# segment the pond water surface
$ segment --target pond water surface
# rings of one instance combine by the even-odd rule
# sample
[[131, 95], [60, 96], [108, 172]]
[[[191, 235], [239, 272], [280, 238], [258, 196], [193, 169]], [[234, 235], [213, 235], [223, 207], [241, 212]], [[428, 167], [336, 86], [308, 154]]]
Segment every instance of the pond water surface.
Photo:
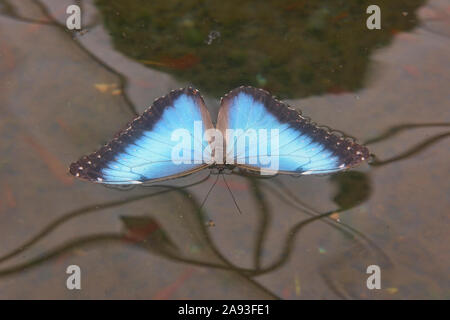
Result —
[[[367, 3], [338, 1], [333, 6], [327, 1], [250, 1], [240, 7], [237, 1], [210, 1], [199, 6], [196, 1], [81, 1], [83, 32], [68, 32], [65, 26], [66, 8], [72, 1], [20, 1], [0, 0], [0, 244], [0, 298], [35, 298], [240, 299], [450, 299], [449, 210], [449, 105], [450, 7], [448, 1], [379, 1], [382, 14], [382, 30], [368, 30], [365, 24]], [[206, 171], [151, 187], [119, 190], [76, 180], [68, 174], [69, 163], [97, 149], [156, 98], [186, 84], [200, 89], [215, 120], [221, 95], [242, 84], [265, 88], [320, 124], [339, 129], [367, 145], [375, 157], [373, 162], [340, 174], [317, 177], [256, 179], [238, 175], [225, 176], [232, 194], [221, 176], [202, 207], [203, 200], [217, 177]], [[82, 270], [81, 290], [66, 289], [66, 267], [77, 264]], [[377, 264], [381, 270], [381, 290], [368, 290], [366, 268]]]

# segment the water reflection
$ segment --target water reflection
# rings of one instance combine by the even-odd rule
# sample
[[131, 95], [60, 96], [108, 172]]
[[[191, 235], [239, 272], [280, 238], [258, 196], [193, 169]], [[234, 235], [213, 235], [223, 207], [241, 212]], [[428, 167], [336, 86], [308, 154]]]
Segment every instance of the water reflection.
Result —
[[[369, 34], [364, 26], [367, 18], [366, 9], [373, 2], [367, 1], [246, 1], [206, 1], [199, 5], [198, 1], [166, 1], [156, 4], [141, 0], [116, 1], [96, 0], [96, 4], [101, 11], [105, 26], [111, 34], [116, 49], [146, 66], [167, 72], [182, 80], [192, 84], [206, 94], [219, 97], [232, 88], [245, 84], [264, 88], [284, 98], [300, 97], [331, 92], [347, 92], [359, 89], [363, 86], [371, 52], [389, 43], [394, 34], [413, 28], [417, 23], [414, 12], [425, 1], [377, 1], [383, 14], [383, 29]], [[217, 38], [206, 46], [213, 31]], [[404, 12], [409, 12], [408, 16], [400, 15], [399, 8]]]
[[[388, 164], [392, 162], [400, 161], [408, 158], [420, 152], [438, 142], [450, 136], [450, 132], [446, 132], [441, 134], [435, 135], [421, 142], [398, 155], [391, 157], [391, 158], [382, 160], [373, 155], [373, 161], [371, 161], [371, 166], [382, 166]], [[366, 140], [365, 145], [373, 144], [390, 138], [403, 131], [419, 128], [445, 127], [449, 127], [450, 123], [419, 123], [415, 124], [404, 124], [396, 126], [390, 128], [384, 133], [372, 139]]]

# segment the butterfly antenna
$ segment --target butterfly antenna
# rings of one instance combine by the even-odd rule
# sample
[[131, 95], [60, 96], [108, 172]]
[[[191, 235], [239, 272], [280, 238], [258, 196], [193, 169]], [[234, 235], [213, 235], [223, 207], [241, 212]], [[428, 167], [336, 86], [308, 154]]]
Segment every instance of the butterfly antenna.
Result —
[[217, 177], [215, 181], [210, 188], [207, 193], [205, 197], [200, 206], [200, 210], [202, 209], [206, 201], [209, 196], [209, 195], [218, 181], [219, 175], [217, 175]]
[[240, 209], [232, 192], [231, 189], [228, 184], [225, 178], [225, 175], [222, 174], [222, 176], [226, 186], [230, 193], [234, 203], [239, 213], [242, 214], [241, 210]]

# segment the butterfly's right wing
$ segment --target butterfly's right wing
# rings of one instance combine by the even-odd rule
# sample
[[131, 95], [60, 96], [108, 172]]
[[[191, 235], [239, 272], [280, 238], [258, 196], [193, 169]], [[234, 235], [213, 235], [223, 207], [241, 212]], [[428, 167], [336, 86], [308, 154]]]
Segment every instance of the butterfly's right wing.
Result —
[[[208, 142], [203, 140], [204, 131], [213, 127], [209, 113], [199, 92], [191, 88], [186, 88], [173, 91], [169, 94], [154, 101], [153, 105], [140, 116], [135, 119], [123, 130], [118, 133], [112, 140], [99, 150], [72, 163], [70, 167], [70, 173], [76, 177], [97, 183], [126, 185], [131, 184], [139, 184], [144, 182], [164, 180], [186, 175], [206, 167], [211, 163], [211, 155], [203, 151], [209, 147]], [[188, 144], [180, 148], [180, 140], [172, 140], [172, 135], [177, 129], [179, 134], [185, 132], [189, 137]], [[174, 161], [173, 155], [174, 149], [183, 161]], [[190, 155], [188, 160], [185, 155]]]

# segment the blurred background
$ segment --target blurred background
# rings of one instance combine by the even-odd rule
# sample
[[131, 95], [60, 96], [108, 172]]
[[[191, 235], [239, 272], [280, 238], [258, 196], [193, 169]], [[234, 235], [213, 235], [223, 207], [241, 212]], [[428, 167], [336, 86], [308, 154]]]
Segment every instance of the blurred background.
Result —
[[[44, 299], [130, 298], [143, 299], [450, 299], [449, 211], [449, 108], [450, 4], [447, 0], [415, 1], [255, 1], [33, 0], [0, 0], [0, 299]], [[182, 179], [143, 188], [120, 190], [76, 180], [67, 173], [69, 164], [83, 155], [95, 151], [156, 98], [187, 84], [200, 90], [215, 120], [221, 95], [240, 85], [262, 87], [321, 124], [340, 130], [366, 144], [374, 156], [372, 163], [351, 171], [324, 177], [281, 177], [258, 179], [237, 175], [226, 176], [231, 193], [221, 176], [202, 207], [203, 202], [216, 177], [206, 170]], [[81, 31], [68, 31], [66, 8], [73, 3], [81, 7]], [[366, 8], [373, 3], [381, 8], [381, 30], [366, 29]], [[66, 267], [73, 264], [81, 267], [81, 290], [66, 289]], [[381, 267], [381, 290], [369, 290], [366, 285], [368, 265]]]

